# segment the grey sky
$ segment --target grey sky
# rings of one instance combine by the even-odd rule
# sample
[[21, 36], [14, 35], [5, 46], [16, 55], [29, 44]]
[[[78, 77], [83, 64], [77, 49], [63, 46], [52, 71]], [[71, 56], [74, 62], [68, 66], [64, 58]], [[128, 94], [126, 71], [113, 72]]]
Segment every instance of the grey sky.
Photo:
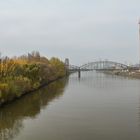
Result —
[[41, 54], [49, 57], [54, 56], [59, 57], [63, 59], [66, 57], [70, 58], [71, 63], [75, 64], [79, 64], [84, 63], [90, 61], [101, 59], [108, 59], [116, 61], [123, 62], [137, 63], [139, 58], [139, 54], [138, 52], [139, 48], [138, 31], [138, 21], [140, 14], [140, 0], [0, 0], [0, 51], [5, 55], [11, 56], [24, 54], [33, 50], [38, 50]]

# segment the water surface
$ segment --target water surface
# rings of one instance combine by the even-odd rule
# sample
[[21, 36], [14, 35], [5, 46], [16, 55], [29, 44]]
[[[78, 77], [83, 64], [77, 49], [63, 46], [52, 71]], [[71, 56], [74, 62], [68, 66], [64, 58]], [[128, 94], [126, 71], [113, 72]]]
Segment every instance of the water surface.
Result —
[[107, 75], [102, 73], [90, 72], [83, 72], [80, 80], [76, 73], [72, 75], [67, 79], [60, 80], [42, 89], [37, 92], [27, 95], [20, 99], [1, 108], [0, 111], [0, 139], [3, 140], [70, 140], [135, 140], [140, 140], [140, 80], [126, 78], [117, 76]]

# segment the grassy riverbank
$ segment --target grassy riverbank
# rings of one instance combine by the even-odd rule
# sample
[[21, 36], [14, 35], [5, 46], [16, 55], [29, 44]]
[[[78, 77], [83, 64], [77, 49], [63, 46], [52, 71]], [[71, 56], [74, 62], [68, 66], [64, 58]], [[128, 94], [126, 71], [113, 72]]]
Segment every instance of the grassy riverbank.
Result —
[[0, 62], [0, 105], [4, 103], [8, 102], [15, 99], [16, 98], [18, 98], [24, 94], [28, 93], [28, 92], [38, 88], [42, 85], [46, 84], [59, 78], [65, 76], [66, 72], [64, 63], [59, 59], [54, 57], [49, 60], [46, 57], [40, 56], [39, 52], [32, 52], [31, 54], [25, 55], [18, 57], [11, 58], [5, 57], [2, 58]]

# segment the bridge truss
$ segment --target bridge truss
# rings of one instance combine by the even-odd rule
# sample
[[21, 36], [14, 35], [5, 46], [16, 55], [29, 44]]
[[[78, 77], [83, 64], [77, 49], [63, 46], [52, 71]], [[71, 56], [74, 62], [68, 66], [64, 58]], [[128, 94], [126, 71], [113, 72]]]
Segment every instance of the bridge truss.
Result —
[[121, 63], [110, 61], [96, 61], [94, 62], [90, 62], [85, 64], [81, 66], [69, 65], [68, 68], [70, 71], [83, 71], [98, 70], [119, 70], [128, 69], [129, 66], [126, 65]]

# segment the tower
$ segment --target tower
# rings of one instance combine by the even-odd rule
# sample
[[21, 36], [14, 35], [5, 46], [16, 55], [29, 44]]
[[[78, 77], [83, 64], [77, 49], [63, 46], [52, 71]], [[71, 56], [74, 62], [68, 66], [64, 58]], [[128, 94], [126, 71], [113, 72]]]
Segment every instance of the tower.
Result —
[[68, 69], [69, 67], [69, 59], [67, 57], [65, 60], [65, 65]]
[[[139, 65], [140, 65], [140, 19], [139, 19], [138, 25], [139, 25]], [[140, 66], [139, 67], [140, 67]]]
[[66, 74], [67, 76], [69, 73], [69, 59], [67, 58], [66, 57], [65, 62]]

